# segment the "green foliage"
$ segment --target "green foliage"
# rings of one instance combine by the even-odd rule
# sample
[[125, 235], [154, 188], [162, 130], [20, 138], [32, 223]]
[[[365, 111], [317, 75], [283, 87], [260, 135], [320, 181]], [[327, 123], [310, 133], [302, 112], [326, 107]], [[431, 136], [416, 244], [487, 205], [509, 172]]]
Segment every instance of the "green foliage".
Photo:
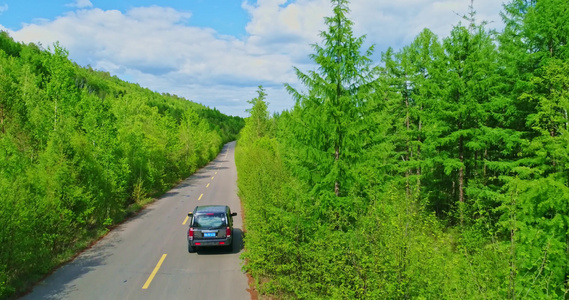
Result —
[[248, 101], [252, 106], [252, 108], [247, 110], [250, 115], [245, 121], [245, 125], [241, 133], [240, 141], [240, 145], [245, 146], [253, 144], [257, 140], [269, 134], [270, 128], [268, 108], [268, 105], [265, 100], [266, 94], [262, 86], [259, 86], [257, 93], [258, 93], [258, 97]]
[[242, 133], [237, 150], [240, 195], [244, 203], [247, 229], [245, 244], [246, 269], [255, 279], [258, 290], [267, 298], [342, 299], [565, 299], [569, 296], [568, 242], [569, 226], [569, 135], [568, 128], [569, 70], [567, 40], [569, 2], [558, 0], [529, 1], [513, 0], [504, 6], [505, 30], [499, 34], [485, 29], [485, 23], [476, 24], [474, 8], [463, 18], [469, 25], [458, 24], [442, 42], [429, 30], [422, 31], [411, 44], [398, 51], [387, 49], [378, 67], [373, 67], [368, 54], [359, 53], [363, 38], [353, 38], [347, 1], [333, 0], [334, 16], [325, 19], [329, 29], [322, 33], [323, 42], [310, 57], [320, 66], [317, 71], [296, 74], [308, 89], [304, 95], [287, 86], [296, 101], [294, 109], [253, 124], [254, 114], [266, 116], [264, 107], [255, 105], [265, 94], [250, 102], [255, 108]]
[[0, 196], [0, 241], [2, 248], [0, 255], [0, 299], [22, 291], [108, 229], [124, 219], [127, 214], [148, 203], [148, 197], [156, 196], [192, 173], [215, 157], [225, 142], [235, 138], [245, 122], [241, 118], [225, 116], [219, 112], [171, 95], [161, 95], [123, 81], [106, 73], [79, 67], [68, 60], [66, 50], [55, 44], [52, 50], [43, 50], [34, 44], [24, 45], [15, 42], [4, 31], [0, 35]]
[[373, 75], [374, 71], [369, 58], [373, 51], [372, 47], [364, 53], [359, 53], [365, 37], [354, 38], [352, 30], [353, 22], [346, 17], [349, 11], [347, 0], [332, 0], [334, 15], [324, 19], [328, 29], [321, 33], [322, 45], [312, 45], [316, 53], [309, 57], [319, 66], [318, 71], [312, 71], [305, 74], [296, 68], [297, 76], [308, 89], [308, 94], [301, 94], [287, 84], [288, 90], [296, 100], [297, 104], [290, 114], [289, 134], [294, 136], [283, 140], [288, 153], [292, 156], [286, 162], [293, 172], [305, 177], [307, 185], [313, 187], [309, 194], [316, 199], [320, 216], [335, 224], [336, 228], [345, 230], [354, 219], [354, 214], [358, 204], [346, 196], [355, 189], [357, 179], [350, 166], [357, 164], [362, 154], [367, 118], [364, 107], [371, 97]]

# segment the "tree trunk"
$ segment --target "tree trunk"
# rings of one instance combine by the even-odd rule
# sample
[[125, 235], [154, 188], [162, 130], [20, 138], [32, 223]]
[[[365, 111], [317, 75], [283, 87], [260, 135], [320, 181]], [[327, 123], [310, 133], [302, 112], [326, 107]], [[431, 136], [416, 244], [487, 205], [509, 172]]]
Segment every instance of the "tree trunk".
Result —
[[[463, 148], [464, 141], [462, 136], [460, 136], [459, 139], [459, 157], [460, 161], [462, 164], [459, 169], [459, 179], [458, 177], [459, 183], [458, 181], [459, 188], [458, 186], [459, 192], [459, 199], [460, 207], [459, 205], [460, 215], [460, 221], [461, 227], [464, 223], [464, 146]], [[459, 129], [460, 131], [461, 127], [459, 124]]]
[[565, 130], [569, 129], [569, 118], [567, 118], [567, 111], [565, 108], [563, 111], [565, 115]]
[[[342, 143], [341, 127], [341, 123], [337, 115], [334, 116], [335, 120], [337, 133], [338, 137], [335, 143], [335, 162], [338, 163], [339, 161], [340, 146]], [[340, 104], [342, 93], [342, 77], [341, 68], [339, 67], [337, 68], [336, 97], [336, 104], [341, 110], [341, 102]], [[336, 40], [337, 45], [338, 53], [336, 53], [336, 62], [340, 65], [342, 61], [342, 56], [339, 45], [341, 44], [341, 40]], [[341, 196], [340, 195], [340, 184], [339, 179], [340, 175], [339, 173], [334, 185], [334, 192], [337, 197]], [[337, 20], [337, 25], [340, 31], [343, 29], [340, 17]], [[339, 36], [342, 36], [341, 32]], [[338, 172], [341, 173], [341, 170]]]
[[[419, 117], [418, 126], [418, 133], [419, 131], [417, 138], [418, 143], [417, 150], [417, 160], [421, 160], [421, 142], [422, 142], [420, 134], [422, 127], [422, 123], [420, 118]], [[416, 172], [417, 178], [417, 196], [421, 195], [420, 194], [421, 188], [421, 167], [420, 164], [417, 168]]]
[[516, 296], [516, 290], [515, 292], [516, 282], [516, 278], [517, 274], [516, 269], [515, 241], [516, 223], [516, 203], [517, 191], [511, 196], [510, 213], [510, 223], [511, 221], [510, 228], [510, 271], [509, 286], [508, 291], [510, 299], [515, 300]]
[[[340, 195], [340, 185], [338, 179], [336, 179], [334, 188], [334, 192], [337, 197], [341, 196]], [[335, 158], [336, 162], [339, 161], [339, 148], [340, 147], [336, 146], [335, 151]]]
[[57, 127], [57, 99], [55, 100], [54, 113], [54, 131], [56, 131]]
[[[556, 134], [555, 130], [554, 128], [550, 130], [550, 136], [553, 138], [555, 138]], [[556, 167], [556, 163], [555, 159], [552, 159], [552, 166], [555, 167]]]
[[1, 130], [3, 134], [5, 133], [4, 120], [5, 116], [4, 118], [4, 105], [0, 105], [0, 124]]
[[[407, 75], [406, 73], [404, 77], [406, 81], [405, 86], [405, 96], [406, 116], [405, 120], [406, 130], [406, 134], [405, 138], [406, 142], [406, 159], [407, 163], [411, 159], [412, 155], [412, 150], [410, 149], [409, 142], [410, 120], [409, 108], [410, 104], [409, 97], [409, 92], [407, 83], [408, 79], [407, 80]], [[406, 195], [408, 199], [411, 195], [409, 178], [410, 176], [410, 171], [409, 167], [406, 167], [405, 173], [406, 185]]]
[[483, 177], [484, 181], [483, 182], [485, 186], [487, 183], [487, 165], [486, 161], [488, 160], [488, 151], [487, 147], [484, 151], [484, 158], [483, 173]]
[[[335, 163], [339, 163], [340, 146], [342, 142], [341, 122], [340, 121], [337, 116], [335, 116], [335, 120], [337, 127], [337, 133], [338, 137], [336, 141], [334, 146], [335, 156]], [[337, 175], [334, 187], [334, 192], [337, 197], [341, 196], [340, 195], [340, 182], [339, 182], [342, 170], [339, 170], [339, 174]], [[340, 103], [341, 91], [340, 82], [338, 82], [337, 89], [337, 99], [338, 106]]]
[[463, 136], [459, 137], [459, 157], [460, 161], [463, 165], [459, 168], [459, 201], [464, 204], [464, 152], [463, 145], [464, 141], [463, 140]]

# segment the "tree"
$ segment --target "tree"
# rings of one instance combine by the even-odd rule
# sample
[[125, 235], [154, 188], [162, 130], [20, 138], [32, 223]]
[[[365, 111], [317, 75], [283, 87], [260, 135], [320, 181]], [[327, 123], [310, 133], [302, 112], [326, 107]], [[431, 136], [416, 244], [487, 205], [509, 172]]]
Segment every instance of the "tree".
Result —
[[[480, 160], [486, 158], [487, 152], [491, 138], [486, 138], [485, 129], [490, 126], [488, 122], [493, 100], [497, 92], [497, 86], [499, 82], [497, 50], [494, 43], [493, 33], [486, 30], [484, 21], [481, 25], [475, 24], [475, 13], [471, 5], [471, 12], [465, 19], [470, 22], [468, 27], [461, 25], [455, 26], [448, 37], [443, 40], [444, 55], [444, 64], [438, 64], [439, 68], [441, 92], [439, 100], [429, 107], [429, 122], [438, 124], [428, 133], [429, 143], [435, 146], [431, 159], [435, 167], [430, 175], [431, 183], [436, 183], [439, 187], [431, 186], [431, 189], [447, 191], [446, 199], [454, 199], [455, 203], [449, 202], [444, 206], [453, 207], [458, 206], [460, 223], [464, 222], [468, 196], [467, 190], [469, 181], [476, 182], [483, 173]], [[437, 201], [448, 201], [444, 199], [433, 199]]]
[[48, 52], [33, 44], [17, 44], [3, 31], [0, 35], [0, 206], [0, 244], [0, 299], [8, 298], [13, 294], [23, 291], [51, 270], [106, 232], [108, 227], [123, 220], [128, 213], [135, 211], [148, 202], [145, 195], [156, 196], [215, 157], [225, 142], [234, 137], [243, 125], [243, 118], [224, 116], [217, 111], [175, 96], [165, 96], [123, 81], [106, 73], [82, 68], [67, 60], [68, 52], [57, 44]]
[[253, 106], [246, 111], [251, 115], [246, 120], [241, 136], [240, 142], [245, 146], [252, 144], [257, 140], [265, 136], [269, 133], [270, 128], [268, 108], [267, 102], [265, 101], [266, 95], [264, 88], [260, 85], [257, 91], [258, 97], [252, 99], [247, 102]]
[[565, 298], [569, 290], [568, 280], [569, 272], [567, 255], [569, 248], [567, 240], [569, 208], [567, 204], [569, 192], [569, 177], [566, 170], [569, 163], [567, 152], [569, 141], [567, 137], [569, 73], [567, 42], [569, 31], [568, 2], [556, 0], [528, 1], [514, 0], [506, 5], [504, 16], [506, 27], [501, 37], [503, 64], [511, 76], [504, 92], [509, 98], [516, 110], [517, 122], [512, 122], [524, 140], [524, 145], [509, 176], [505, 177], [504, 192], [517, 195], [513, 201], [505, 201], [500, 209], [509, 213], [502, 214], [502, 225], [510, 232], [511, 256], [511, 273], [509, 294], [511, 298], [525, 297], [534, 298]]
[[[424, 29], [410, 45], [405, 47], [399, 53], [394, 53], [391, 49], [386, 52], [383, 57], [385, 68], [380, 84], [383, 89], [387, 88], [392, 90], [392, 94], [385, 99], [375, 100], [385, 102], [387, 114], [381, 121], [391, 120], [393, 128], [388, 143], [393, 144], [394, 150], [392, 163], [404, 176], [406, 193], [407, 197], [411, 197], [411, 176], [415, 177], [414, 191], [413, 196], [418, 199], [421, 189], [421, 178], [423, 174], [422, 170], [427, 160], [432, 160], [433, 153], [432, 144], [427, 137], [431, 137], [439, 126], [439, 120], [436, 113], [437, 104], [441, 98], [443, 85], [441, 68], [444, 57], [443, 48], [438, 39], [430, 30]], [[424, 150], [428, 151], [425, 156], [421, 154]]]
[[295, 68], [298, 77], [308, 90], [308, 94], [302, 94], [287, 83], [286, 88], [298, 102], [293, 113], [297, 115], [299, 124], [296, 128], [299, 140], [304, 142], [304, 149], [310, 153], [308, 158], [320, 161], [317, 165], [312, 166], [315, 177], [311, 180], [315, 187], [314, 193], [324, 195], [332, 193], [337, 197], [346, 196], [354, 180], [349, 167], [358, 161], [362, 146], [361, 142], [366, 120], [363, 108], [370, 96], [372, 77], [371, 57], [373, 46], [364, 53], [359, 53], [365, 37], [354, 38], [352, 29], [353, 23], [347, 16], [349, 12], [347, 0], [332, 0], [334, 15], [325, 19], [328, 30], [321, 33], [323, 45], [313, 44], [315, 53], [309, 56], [319, 66], [318, 71], [311, 71], [306, 74]]

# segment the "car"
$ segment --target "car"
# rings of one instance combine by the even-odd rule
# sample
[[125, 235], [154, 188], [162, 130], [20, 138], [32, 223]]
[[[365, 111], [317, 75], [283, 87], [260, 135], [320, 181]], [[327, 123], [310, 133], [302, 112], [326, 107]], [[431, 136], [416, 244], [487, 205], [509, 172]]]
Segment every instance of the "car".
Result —
[[190, 220], [187, 236], [188, 244], [188, 253], [196, 252], [197, 248], [214, 246], [215, 247], [221, 246], [232, 250], [233, 234], [233, 218], [238, 213], [232, 213], [228, 205], [208, 205], [206, 206], [196, 206], [193, 212], [188, 213]]

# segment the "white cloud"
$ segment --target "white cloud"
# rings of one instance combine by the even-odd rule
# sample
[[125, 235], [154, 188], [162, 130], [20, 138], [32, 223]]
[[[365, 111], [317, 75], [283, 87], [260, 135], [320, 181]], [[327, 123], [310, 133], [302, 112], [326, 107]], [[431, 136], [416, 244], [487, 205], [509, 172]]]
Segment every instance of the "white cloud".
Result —
[[123, 78], [133, 78], [133, 81], [157, 91], [175, 93], [212, 107], [214, 103], [222, 105], [220, 101], [232, 99], [220, 91], [236, 91], [235, 95], [242, 93], [249, 98], [240, 98], [241, 107], [235, 108], [235, 103], [224, 105], [229, 109], [225, 113], [237, 115], [244, 115], [248, 100], [254, 96], [253, 92], [257, 85], [276, 86], [295, 80], [292, 70], [293, 63], [286, 54], [267, 51], [253, 54], [255, 46], [230, 36], [219, 35], [213, 29], [190, 27], [182, 24], [190, 17], [189, 13], [177, 11], [173, 9], [154, 6], [134, 9], [124, 13], [114, 10], [104, 11], [100, 9], [80, 10], [68, 13], [52, 21], [39, 24], [25, 24], [21, 30], [10, 33], [15, 39], [26, 42], [40, 42], [44, 45], [50, 45], [57, 41], [70, 52], [70, 57], [81, 65], [90, 65], [97, 69], [108, 71]]
[[[258, 0], [255, 5], [245, 1], [242, 6], [250, 15], [251, 19], [246, 28], [247, 36], [241, 39], [231, 36], [221, 35], [212, 29], [187, 26], [187, 22], [191, 17], [191, 13], [160, 6], [134, 8], [124, 13], [115, 10], [83, 9], [68, 13], [53, 20], [25, 24], [21, 30], [10, 33], [15, 39], [26, 42], [40, 42], [44, 45], [50, 45], [57, 41], [70, 52], [70, 57], [81, 65], [90, 65], [154, 90], [176, 94], [211, 107], [215, 107], [228, 114], [245, 116], [246, 101], [256, 96], [255, 90], [260, 83], [267, 87], [269, 107], [272, 111], [281, 111], [292, 107], [293, 101], [283, 88], [282, 83], [299, 84], [292, 67], [296, 66], [303, 70], [315, 69], [307, 57], [312, 51], [310, 44], [322, 42], [318, 32], [325, 29], [323, 17], [332, 14], [329, 0]], [[446, 36], [460, 19], [455, 13], [466, 14], [470, 0], [401, 0], [395, 1], [353, 0], [349, 17], [355, 22], [354, 32], [357, 36], [366, 34], [368, 44], [376, 44], [378, 54], [389, 46], [399, 48], [410, 43], [423, 28], [428, 27], [441, 36]], [[498, 16], [500, 5], [492, 0], [480, 0], [474, 3], [480, 6], [479, 19], [501, 23]], [[76, 4], [89, 2], [77, 1]]]
[[155, 26], [159, 24], [169, 26], [167, 25], [180, 23], [187, 20], [191, 17], [191, 13], [189, 12], [178, 11], [174, 9], [169, 7], [152, 6], [150, 7], [139, 7], [133, 8], [127, 12], [126, 16], [138, 21], [143, 22], [152, 22]]
[[251, 20], [246, 28], [248, 35], [247, 41], [250, 47], [251, 51], [259, 53], [267, 52], [284, 54], [296, 61], [305, 61], [311, 50], [310, 44], [319, 40], [319, 32], [325, 29], [323, 18], [331, 13], [331, 8], [328, 0], [299, 0], [293, 3], [283, 6], [288, 1], [284, 0], [259, 0], [256, 5], [252, 5], [244, 1], [242, 7], [251, 15]]
[[91, 0], [77, 0], [74, 2], [66, 4], [66, 6], [71, 7], [82, 8], [93, 7], [93, 4], [89, 1]]
[[7, 11], [9, 7], [8, 8], [8, 4], [2, 4], [4, 5], [0, 5], [0, 14], [1, 14], [6, 11]]
[[[376, 44], [377, 51], [384, 51], [390, 46], [396, 49], [411, 43], [424, 28], [428, 28], [441, 38], [448, 36], [454, 25], [463, 20], [460, 16], [467, 14], [469, 10], [470, 0], [408, 0], [386, 1], [362, 0], [352, 2], [352, 11], [351, 16], [355, 23], [354, 31], [358, 35], [366, 34], [369, 42]], [[502, 1], [488, 0], [474, 1], [474, 8], [477, 12], [477, 20], [493, 21], [491, 27], [501, 25], [501, 19], [499, 15]]]

